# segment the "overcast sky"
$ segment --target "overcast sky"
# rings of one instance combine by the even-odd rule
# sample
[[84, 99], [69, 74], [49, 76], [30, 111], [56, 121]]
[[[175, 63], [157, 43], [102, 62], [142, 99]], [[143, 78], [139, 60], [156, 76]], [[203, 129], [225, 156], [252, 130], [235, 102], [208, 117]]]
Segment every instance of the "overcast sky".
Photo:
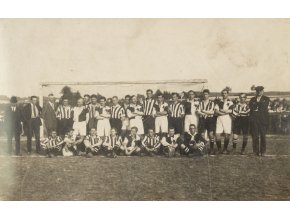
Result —
[[106, 81], [188, 79], [209, 79], [208, 88], [214, 91], [219, 91], [226, 86], [230, 86], [234, 91], [249, 91], [252, 84], [264, 85], [267, 91], [290, 91], [290, 20], [280, 19], [169, 19], [75, 19], [33, 20], [29, 19], [5, 20], [1, 19], [0, 24], [0, 94], [26, 96], [39, 93], [39, 83], [45, 81], [56, 82], [67, 81]]

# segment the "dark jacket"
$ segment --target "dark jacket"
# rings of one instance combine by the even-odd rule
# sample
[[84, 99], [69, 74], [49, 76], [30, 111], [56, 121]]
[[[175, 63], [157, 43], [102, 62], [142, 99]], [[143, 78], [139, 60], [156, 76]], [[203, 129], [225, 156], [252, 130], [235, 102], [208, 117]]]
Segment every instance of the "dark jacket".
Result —
[[43, 107], [42, 114], [41, 113], [43, 120], [44, 118], [44, 121], [46, 128], [52, 129], [56, 129], [57, 124], [56, 113], [55, 114], [56, 108], [56, 104], [54, 104], [54, 108], [52, 108], [50, 104], [48, 103], [50, 102], [46, 102]]
[[[32, 115], [31, 105], [30, 103], [26, 105], [23, 110], [23, 120], [27, 122], [28, 121], [30, 120]], [[42, 108], [38, 105], [36, 105], [37, 108], [39, 112], [40, 115], [42, 111]], [[40, 127], [42, 124], [40, 117], [37, 118], [37, 119], [39, 123]]]
[[20, 107], [16, 106], [16, 109], [14, 113], [12, 110], [11, 105], [10, 105], [5, 108], [4, 121], [4, 125], [7, 132], [12, 132], [14, 131], [21, 132], [22, 128], [21, 123], [22, 119], [21, 115], [21, 111]]
[[264, 96], [262, 96], [259, 102], [257, 102], [257, 98], [256, 96], [252, 98], [251, 99], [249, 103], [250, 113], [250, 120], [254, 121], [255, 120], [260, 120], [258, 121], [265, 125], [268, 125], [269, 119], [269, 115], [268, 108], [270, 100], [268, 97]]

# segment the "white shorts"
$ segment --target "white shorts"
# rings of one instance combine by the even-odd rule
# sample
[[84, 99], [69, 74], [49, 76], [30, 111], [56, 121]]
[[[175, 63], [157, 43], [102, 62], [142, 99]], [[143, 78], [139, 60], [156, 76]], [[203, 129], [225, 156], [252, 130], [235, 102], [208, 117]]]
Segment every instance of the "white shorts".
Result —
[[197, 127], [198, 123], [198, 116], [194, 114], [195, 115], [185, 115], [184, 128], [184, 132], [189, 132], [189, 126], [190, 124], [194, 124], [196, 127], [197, 129], [198, 125]]
[[134, 127], [134, 126], [138, 128], [138, 130], [137, 134], [139, 135], [144, 134], [144, 128], [142, 119], [138, 117], [139, 118], [136, 118], [130, 119], [130, 128]]
[[155, 120], [155, 132], [158, 133], [168, 133], [168, 120], [167, 116], [159, 116], [161, 117], [156, 117]]
[[125, 117], [122, 121], [122, 130], [129, 130], [130, 128], [130, 122], [128, 117]]
[[223, 133], [227, 134], [231, 134], [232, 126], [232, 120], [230, 116], [228, 115], [221, 115], [223, 116], [218, 116], [217, 118], [216, 129], [216, 133], [220, 134]]
[[74, 136], [78, 135], [79, 134], [82, 136], [86, 136], [86, 121], [81, 121], [83, 122], [74, 122], [73, 126], [74, 132]]
[[110, 134], [111, 127], [110, 124], [109, 119], [105, 119], [101, 120], [98, 120], [97, 125], [97, 135], [100, 136], [109, 136]]

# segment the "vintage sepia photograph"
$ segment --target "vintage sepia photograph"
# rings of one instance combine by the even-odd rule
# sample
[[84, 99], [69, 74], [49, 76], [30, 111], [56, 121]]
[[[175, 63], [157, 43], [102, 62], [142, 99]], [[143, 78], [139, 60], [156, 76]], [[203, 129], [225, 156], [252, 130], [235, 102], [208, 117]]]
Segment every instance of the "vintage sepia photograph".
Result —
[[290, 200], [290, 19], [206, 19], [202, 18], [180, 19], [104, 19], [26, 19], [0, 19], [0, 201], [247, 201], [259, 201]]

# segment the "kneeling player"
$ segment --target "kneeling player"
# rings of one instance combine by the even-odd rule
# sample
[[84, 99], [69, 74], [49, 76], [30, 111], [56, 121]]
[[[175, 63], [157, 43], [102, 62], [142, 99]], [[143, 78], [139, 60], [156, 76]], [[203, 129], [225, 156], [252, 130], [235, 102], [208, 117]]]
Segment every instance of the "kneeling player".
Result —
[[243, 142], [241, 152], [242, 156], [245, 152], [245, 150], [247, 143], [248, 139], [249, 127], [249, 111], [250, 111], [247, 103], [246, 102], [246, 98], [247, 98], [246, 94], [242, 93], [239, 97], [240, 97], [240, 102], [234, 106], [233, 114], [235, 118], [233, 122], [233, 152], [235, 152], [238, 140], [238, 136], [242, 131], [243, 137]]
[[78, 133], [75, 137], [75, 133], [73, 129], [72, 129], [65, 135], [64, 142], [64, 146], [62, 150], [63, 156], [68, 156], [81, 155], [84, 150], [83, 137], [79, 134]]
[[62, 147], [64, 142], [61, 137], [57, 136], [57, 134], [55, 130], [54, 129], [51, 133], [51, 135], [43, 141], [41, 143], [43, 149], [49, 158], [50, 157], [56, 156], [58, 155], [62, 155]]
[[106, 153], [107, 157], [111, 157], [114, 158], [118, 155], [115, 154], [121, 154], [123, 150], [122, 149], [122, 137], [118, 135], [117, 134], [117, 129], [113, 128], [112, 127], [110, 134], [110, 136], [107, 136], [104, 141], [103, 145], [105, 153]]
[[174, 127], [170, 127], [172, 128], [169, 128], [169, 131], [168, 135], [163, 137], [161, 141], [161, 143], [163, 146], [163, 151], [165, 155], [165, 156], [170, 157], [176, 156], [180, 156], [180, 146], [182, 143], [182, 141], [180, 137], [179, 138], [179, 134], [175, 134], [175, 130]]
[[142, 141], [142, 149], [144, 153], [150, 156], [154, 156], [157, 155], [160, 149], [160, 141], [159, 136], [154, 134], [154, 130], [153, 129], [149, 129], [147, 134]]
[[137, 127], [133, 127], [132, 126], [130, 135], [125, 138], [123, 144], [122, 148], [126, 156], [136, 155], [140, 155], [141, 153], [141, 148], [140, 150], [141, 143], [141, 139], [139, 135], [137, 135], [138, 129]]
[[190, 124], [189, 127], [189, 132], [184, 133], [184, 137], [183, 144], [181, 144], [181, 154], [187, 155], [202, 156], [206, 153], [206, 141], [202, 136], [202, 135], [197, 133], [196, 131], [196, 127], [194, 124]]
[[89, 135], [85, 137], [84, 143], [85, 147], [86, 157], [92, 157], [93, 155], [97, 155], [99, 153], [101, 146], [103, 142], [101, 138], [96, 134], [96, 130], [95, 128], [91, 128], [90, 133]]

